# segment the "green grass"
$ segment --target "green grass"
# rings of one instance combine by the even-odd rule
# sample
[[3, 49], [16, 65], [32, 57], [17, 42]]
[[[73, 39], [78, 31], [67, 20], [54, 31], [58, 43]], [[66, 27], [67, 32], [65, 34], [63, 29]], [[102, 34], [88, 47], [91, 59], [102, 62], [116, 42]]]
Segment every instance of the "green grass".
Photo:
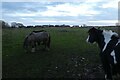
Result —
[[[3, 45], [2, 46], [2, 50], [3, 64], [2, 62], [3, 68], [3, 75], [2, 73], [3, 78], [54, 78], [92, 78], [97, 77], [101, 78], [103, 77], [103, 73], [101, 70], [101, 63], [99, 57], [99, 50], [96, 44], [94, 45], [93, 45], [86, 43], [87, 33], [88, 29], [86, 28], [34, 28], [24, 29], [20, 28], [22, 29], [3, 29], [2, 38], [3, 36], [2, 41]], [[25, 53], [24, 49], [23, 48], [23, 43], [25, 36], [34, 30], [39, 30], [43, 29], [51, 33], [51, 46], [50, 51], [46, 51], [40, 50], [35, 53], [28, 53], [30, 54]], [[65, 30], [68, 32], [63, 32], [63, 30]]]

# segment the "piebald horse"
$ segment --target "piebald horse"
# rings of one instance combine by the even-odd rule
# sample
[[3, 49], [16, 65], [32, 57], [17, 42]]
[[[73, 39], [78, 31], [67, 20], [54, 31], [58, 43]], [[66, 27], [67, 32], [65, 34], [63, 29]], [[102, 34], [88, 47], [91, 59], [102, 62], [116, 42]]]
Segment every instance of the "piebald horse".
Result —
[[29, 48], [30, 50], [31, 48], [31, 52], [35, 52], [37, 46], [41, 44], [44, 45], [46, 50], [49, 50], [50, 46], [50, 34], [47, 32], [43, 30], [39, 31], [33, 31], [25, 37], [23, 46], [28, 53]]
[[98, 45], [100, 49], [100, 56], [102, 64], [105, 74], [105, 79], [108, 80], [113, 80], [113, 77], [114, 79], [116, 75], [117, 76], [117, 78], [120, 73], [120, 39], [117, 33], [115, 32], [110, 31], [112, 30], [107, 31], [109, 30], [103, 30], [97, 29], [93, 27], [94, 28], [92, 28], [88, 31], [89, 35], [88, 34], [87, 42], [92, 43], [96, 42]]

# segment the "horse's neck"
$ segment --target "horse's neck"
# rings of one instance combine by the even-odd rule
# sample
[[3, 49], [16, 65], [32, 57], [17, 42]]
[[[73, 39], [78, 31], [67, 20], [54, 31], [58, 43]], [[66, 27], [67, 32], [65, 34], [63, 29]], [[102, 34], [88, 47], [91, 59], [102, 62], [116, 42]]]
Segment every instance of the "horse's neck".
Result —
[[102, 50], [104, 47], [105, 46], [104, 37], [105, 36], [101, 35], [99, 40], [97, 42], [100, 49], [102, 52]]

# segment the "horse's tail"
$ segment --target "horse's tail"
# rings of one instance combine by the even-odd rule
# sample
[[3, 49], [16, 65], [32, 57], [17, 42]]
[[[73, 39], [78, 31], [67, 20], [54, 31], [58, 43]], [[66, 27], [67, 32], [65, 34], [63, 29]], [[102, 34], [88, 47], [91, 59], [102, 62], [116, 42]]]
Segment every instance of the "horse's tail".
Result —
[[51, 36], [49, 34], [48, 43], [47, 44], [48, 48], [50, 48]]

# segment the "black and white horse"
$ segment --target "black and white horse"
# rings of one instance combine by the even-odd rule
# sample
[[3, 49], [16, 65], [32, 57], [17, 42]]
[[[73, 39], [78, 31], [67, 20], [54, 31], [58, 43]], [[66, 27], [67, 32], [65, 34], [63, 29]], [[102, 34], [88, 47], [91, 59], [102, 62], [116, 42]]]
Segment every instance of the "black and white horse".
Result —
[[25, 37], [23, 46], [25, 50], [27, 50], [28, 53], [28, 50], [32, 48], [31, 52], [35, 52], [37, 45], [41, 45], [39, 44], [45, 45], [45, 49], [49, 50], [50, 46], [50, 34], [47, 32], [43, 30], [39, 31], [33, 31], [28, 35]]
[[87, 42], [92, 43], [96, 42], [98, 45], [100, 49], [100, 56], [103, 67], [105, 74], [105, 79], [112, 80], [113, 78], [113, 76], [115, 76], [119, 74], [120, 74], [120, 39], [117, 33], [115, 32], [110, 31], [112, 30], [106, 31], [108, 30], [103, 30], [97, 29], [93, 27], [94, 28], [92, 28], [88, 31], [89, 35], [88, 34]]

